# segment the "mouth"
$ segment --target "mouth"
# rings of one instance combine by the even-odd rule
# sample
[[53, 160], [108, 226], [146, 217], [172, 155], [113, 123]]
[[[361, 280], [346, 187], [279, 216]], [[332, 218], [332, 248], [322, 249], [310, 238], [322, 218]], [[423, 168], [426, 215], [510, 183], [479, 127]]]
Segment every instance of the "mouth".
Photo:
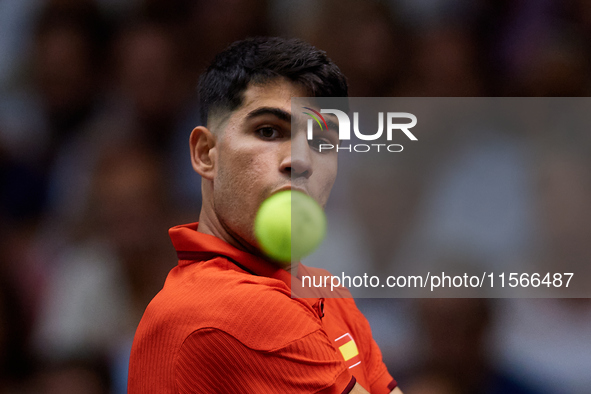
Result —
[[271, 193], [272, 195], [283, 191], [290, 190], [296, 191], [300, 192], [309, 196], [309, 193], [304, 189], [290, 184], [282, 187], [276, 190], [275, 190]]

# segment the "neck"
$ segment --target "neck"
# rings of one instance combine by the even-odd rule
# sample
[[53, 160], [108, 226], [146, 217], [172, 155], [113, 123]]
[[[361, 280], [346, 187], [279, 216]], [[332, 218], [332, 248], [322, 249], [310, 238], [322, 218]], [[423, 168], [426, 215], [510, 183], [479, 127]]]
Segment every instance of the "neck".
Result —
[[214, 210], [204, 205], [199, 216], [199, 223], [197, 231], [214, 236], [224, 241], [238, 249], [254, 255], [260, 256], [259, 250], [233, 231], [215, 214]]

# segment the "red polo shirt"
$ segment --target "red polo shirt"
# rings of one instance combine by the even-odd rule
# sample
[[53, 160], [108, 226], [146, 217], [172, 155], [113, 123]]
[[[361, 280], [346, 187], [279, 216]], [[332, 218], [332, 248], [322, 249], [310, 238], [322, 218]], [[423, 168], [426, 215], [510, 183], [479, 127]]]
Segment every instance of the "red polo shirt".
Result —
[[373, 340], [368, 322], [359, 311], [351, 298], [305, 299], [291, 298], [291, 274], [255, 256], [237, 249], [213, 236], [197, 232], [197, 223], [171, 228], [170, 234], [179, 258], [179, 264], [169, 273], [163, 288], [148, 306], [136, 332], [131, 353], [128, 387], [128, 393], [234, 393], [241, 392], [266, 393], [349, 393], [356, 381], [373, 394], [389, 393], [396, 385], [383, 363], [379, 349]]

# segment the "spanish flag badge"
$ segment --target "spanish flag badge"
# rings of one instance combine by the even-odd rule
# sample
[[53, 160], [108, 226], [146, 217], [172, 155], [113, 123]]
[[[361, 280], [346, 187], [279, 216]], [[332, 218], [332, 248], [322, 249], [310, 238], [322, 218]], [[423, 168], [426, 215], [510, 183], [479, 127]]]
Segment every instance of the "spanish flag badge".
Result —
[[352, 336], [348, 332], [335, 340], [336, 346], [339, 350], [343, 357], [345, 362], [349, 369], [355, 367], [361, 363], [361, 358], [358, 349], [354, 340]]

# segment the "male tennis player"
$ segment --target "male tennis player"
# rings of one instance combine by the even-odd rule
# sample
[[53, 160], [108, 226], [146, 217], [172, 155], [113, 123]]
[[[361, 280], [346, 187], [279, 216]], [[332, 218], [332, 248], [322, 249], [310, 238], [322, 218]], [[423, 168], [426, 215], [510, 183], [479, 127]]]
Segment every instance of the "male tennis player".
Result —
[[297, 189], [311, 196], [324, 207], [337, 173], [337, 153], [318, 151], [318, 143], [338, 140], [337, 132], [309, 142], [303, 130], [291, 130], [291, 97], [346, 97], [348, 88], [345, 77], [323, 52], [301, 41], [276, 38], [257, 38], [237, 42], [218, 55], [201, 79], [199, 88], [202, 116], [208, 127], [196, 127], [189, 138], [193, 169], [201, 175], [203, 202], [199, 222], [172, 228], [170, 234], [179, 259], [178, 265], [169, 273], [163, 288], [147, 308], [135, 335], [131, 356], [128, 387], [130, 394], [160, 393], [401, 393], [382, 361], [381, 354], [371, 335], [369, 324], [350, 299], [291, 299], [291, 275], [260, 253], [254, 236], [253, 223], [258, 207], [267, 197], [281, 190]]

